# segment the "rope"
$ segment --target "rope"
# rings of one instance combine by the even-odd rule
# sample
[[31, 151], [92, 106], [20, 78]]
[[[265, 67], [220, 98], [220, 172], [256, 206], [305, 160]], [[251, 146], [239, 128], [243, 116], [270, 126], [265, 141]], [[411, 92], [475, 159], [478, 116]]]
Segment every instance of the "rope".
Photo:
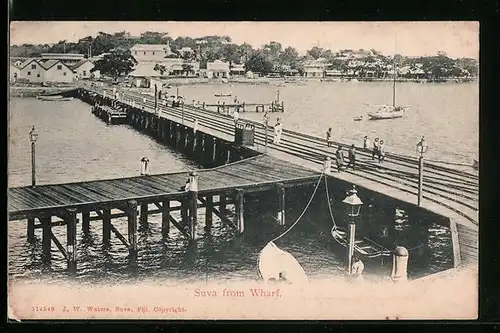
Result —
[[300, 215], [295, 222], [291, 225], [289, 229], [288, 229], [283, 233], [270, 241], [273, 242], [274, 242], [279, 239], [285, 235], [298, 223], [309, 207], [316, 193], [322, 178], [324, 174], [322, 173], [319, 178], [318, 181], [309, 201]]
[[337, 229], [337, 226], [333, 216], [332, 207], [331, 209], [329, 193], [327, 182], [327, 178], [325, 175], [325, 187], [327, 199], [330, 216], [332, 220], [334, 226], [332, 227], [335, 229]]

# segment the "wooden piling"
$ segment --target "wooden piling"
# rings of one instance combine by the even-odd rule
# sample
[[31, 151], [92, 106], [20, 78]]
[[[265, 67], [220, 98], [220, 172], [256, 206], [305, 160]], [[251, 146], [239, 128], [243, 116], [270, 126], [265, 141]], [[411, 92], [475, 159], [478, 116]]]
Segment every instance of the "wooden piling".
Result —
[[236, 217], [236, 221], [237, 229], [240, 234], [243, 233], [244, 229], [244, 199], [243, 190], [241, 189], [237, 189], [236, 192], [235, 199]]
[[103, 243], [106, 247], [110, 245], [111, 231], [110, 225], [111, 221], [111, 213], [109, 208], [104, 208], [103, 211], [103, 228], [102, 226], [103, 234]]
[[182, 226], [186, 226], [188, 223], [188, 215], [189, 205], [188, 200], [185, 199], [187, 198], [183, 198], [179, 199], [181, 206], [181, 222]]
[[27, 231], [27, 238], [29, 242], [33, 241], [35, 237], [34, 238], [35, 227], [34, 229], [35, 222], [35, 218], [28, 218]]
[[205, 213], [205, 229], [209, 230], [210, 228], [211, 230], [213, 219], [213, 195], [208, 195], [206, 196]]
[[278, 224], [284, 226], [285, 224], [285, 189], [283, 184], [278, 182], [277, 186], [278, 198], [278, 205], [277, 216]]
[[67, 256], [67, 265], [68, 271], [72, 273], [76, 272], [77, 262], [76, 258], [77, 246], [76, 236], [77, 234], [76, 230], [77, 216], [77, 210], [74, 208], [69, 208], [67, 211], [67, 217], [66, 221], [67, 231], [67, 246], [66, 250]]
[[47, 262], [51, 260], [51, 217], [49, 216], [50, 217], [40, 218], [40, 220], [43, 229], [42, 234], [42, 253], [44, 261], [48, 261]]
[[82, 230], [85, 235], [88, 235], [90, 231], [90, 212], [86, 211], [88, 212], [82, 212]]
[[170, 226], [170, 221], [169, 223], [170, 217], [170, 200], [165, 198], [162, 202], [162, 234], [163, 238], [164, 238], [168, 237]]
[[127, 212], [128, 216], [128, 232], [129, 252], [131, 259], [137, 259], [137, 254], [138, 245], [137, 243], [138, 239], [137, 218], [137, 201], [132, 200], [128, 202]]
[[189, 210], [189, 230], [190, 240], [195, 240], [196, 238], [196, 233], [197, 215], [197, 211], [198, 191], [190, 191], [188, 192]]
[[140, 224], [144, 226], [147, 226], [148, 224], [148, 204], [147, 202], [143, 202], [140, 206]]
[[227, 200], [226, 195], [225, 193], [221, 193], [219, 196], [219, 212], [220, 210], [221, 214], [225, 214], [226, 212], [226, 208]]

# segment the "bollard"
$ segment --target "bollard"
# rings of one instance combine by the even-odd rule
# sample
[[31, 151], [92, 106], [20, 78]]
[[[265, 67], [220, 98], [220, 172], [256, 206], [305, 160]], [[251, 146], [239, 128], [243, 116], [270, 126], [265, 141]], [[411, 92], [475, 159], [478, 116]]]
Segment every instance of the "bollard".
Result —
[[143, 157], [141, 160], [141, 175], [147, 175], [147, 168], [149, 163], [149, 159], [147, 157]]
[[403, 282], [408, 280], [407, 273], [407, 267], [409, 255], [408, 251], [405, 247], [397, 246], [393, 254], [393, 265], [391, 274], [391, 278], [393, 282]]

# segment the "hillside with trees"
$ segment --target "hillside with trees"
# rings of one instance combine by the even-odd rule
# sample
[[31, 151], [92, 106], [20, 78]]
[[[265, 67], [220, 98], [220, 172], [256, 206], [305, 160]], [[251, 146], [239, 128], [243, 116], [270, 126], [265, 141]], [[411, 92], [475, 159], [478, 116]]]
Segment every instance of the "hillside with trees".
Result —
[[[275, 72], [284, 73], [294, 69], [300, 73], [304, 70], [304, 63], [315, 60], [322, 59], [328, 63], [327, 70], [338, 70], [345, 73], [350, 68], [361, 76], [365, 70], [380, 71], [389, 68], [395, 63], [399, 68], [405, 66], [411, 69], [421, 68], [427, 77], [431, 77], [435, 79], [465, 75], [474, 77], [478, 75], [478, 63], [476, 59], [467, 58], [453, 59], [441, 52], [434, 56], [426, 57], [407, 57], [402, 55], [386, 56], [375, 50], [351, 50], [347, 49], [336, 51], [321, 48], [316, 46], [307, 51], [304, 56], [300, 56], [296, 49], [289, 47], [284, 48], [279, 42], [273, 41], [257, 49], [246, 43], [240, 44], [233, 43], [231, 38], [227, 36], [206, 36], [198, 38], [184, 37], [171, 38], [167, 33], [148, 31], [138, 36], [131, 36], [127, 31], [122, 31], [111, 34], [100, 31], [96, 36], [88, 36], [75, 42], [70, 42], [63, 40], [51, 45], [47, 44], [34, 45], [28, 44], [10, 46], [10, 57], [36, 57], [45, 52], [58, 53], [78, 53], [96, 56], [118, 50], [127, 50], [136, 44], [170, 44], [172, 51], [177, 52], [184, 48], [190, 48], [194, 51], [181, 56], [187, 60], [196, 60], [200, 62], [200, 68], [206, 68], [206, 63], [217, 59], [227, 61], [231, 64], [244, 64], [247, 70], [264, 74]], [[114, 54], [118, 59], [123, 55]], [[356, 65], [352, 65], [354, 59]]]

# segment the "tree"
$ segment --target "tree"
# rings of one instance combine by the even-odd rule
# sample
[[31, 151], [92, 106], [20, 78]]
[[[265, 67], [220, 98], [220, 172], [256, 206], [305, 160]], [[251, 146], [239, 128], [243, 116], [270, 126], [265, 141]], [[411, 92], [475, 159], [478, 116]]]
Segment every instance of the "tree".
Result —
[[271, 62], [263, 52], [256, 52], [245, 64], [245, 68], [253, 72], [259, 72], [257, 73], [267, 74], [272, 71], [274, 66], [272, 62]]
[[320, 58], [325, 50], [319, 47], [315, 46], [310, 50], [307, 51], [307, 54], [311, 56], [312, 58], [316, 59]]
[[99, 70], [101, 74], [108, 75], [112, 77], [116, 80], [120, 76], [129, 74], [137, 63], [137, 62], [132, 56], [129, 50], [115, 49], [106, 55], [95, 63], [95, 67], [91, 71]]

